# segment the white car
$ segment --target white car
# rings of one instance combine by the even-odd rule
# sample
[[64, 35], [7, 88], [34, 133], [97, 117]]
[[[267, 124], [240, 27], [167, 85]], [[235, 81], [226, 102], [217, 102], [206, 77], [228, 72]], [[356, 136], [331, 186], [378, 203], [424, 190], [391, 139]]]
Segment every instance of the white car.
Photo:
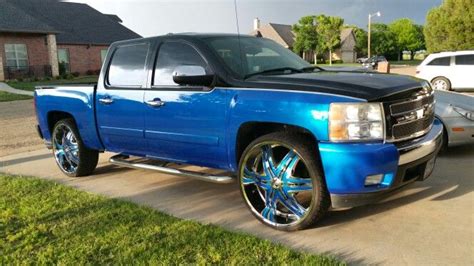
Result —
[[443, 90], [447, 91], [452, 90], [474, 90], [474, 51], [458, 51], [454, 52], [444, 52], [431, 54], [416, 68], [416, 77], [430, 81], [434, 90]]

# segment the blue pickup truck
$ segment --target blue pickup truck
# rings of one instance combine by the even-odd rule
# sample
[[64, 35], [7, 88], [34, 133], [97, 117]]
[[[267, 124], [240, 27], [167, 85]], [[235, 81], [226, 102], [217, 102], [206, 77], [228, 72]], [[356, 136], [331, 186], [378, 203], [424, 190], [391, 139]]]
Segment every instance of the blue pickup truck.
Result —
[[[164, 36], [123, 41], [112, 44], [105, 59], [97, 84], [38, 87], [35, 92], [35, 102], [40, 136], [52, 150], [58, 166], [67, 176], [76, 177], [92, 174], [97, 165], [99, 153], [106, 151], [117, 154], [109, 159], [112, 164], [155, 171], [222, 183], [237, 181], [245, 203], [258, 220], [276, 229], [291, 231], [305, 228], [316, 222], [331, 208], [353, 207], [376, 202], [406, 184], [426, 179], [432, 172], [442, 138], [442, 124], [434, 117], [434, 93], [427, 82], [412, 77], [368, 72], [326, 70], [309, 64], [290, 51], [267, 39], [247, 36], [226, 34], [172, 34]], [[224, 170], [220, 175], [182, 170], [180, 163]]]

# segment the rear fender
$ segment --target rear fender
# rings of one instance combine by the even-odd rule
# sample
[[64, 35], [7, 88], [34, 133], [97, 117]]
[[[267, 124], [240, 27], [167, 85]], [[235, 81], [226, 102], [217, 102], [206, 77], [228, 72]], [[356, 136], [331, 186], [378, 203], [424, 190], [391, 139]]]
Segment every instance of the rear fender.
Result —
[[90, 86], [72, 86], [68, 87], [58, 87], [55, 89], [39, 89], [35, 91], [36, 103], [38, 122], [40, 126], [42, 135], [47, 143], [51, 141], [52, 126], [48, 118], [51, 118], [51, 114], [54, 112], [59, 112], [69, 114], [75, 121], [80, 134], [85, 146], [91, 149], [99, 150], [103, 150], [103, 147], [98, 135], [96, 128], [94, 97], [94, 88]]

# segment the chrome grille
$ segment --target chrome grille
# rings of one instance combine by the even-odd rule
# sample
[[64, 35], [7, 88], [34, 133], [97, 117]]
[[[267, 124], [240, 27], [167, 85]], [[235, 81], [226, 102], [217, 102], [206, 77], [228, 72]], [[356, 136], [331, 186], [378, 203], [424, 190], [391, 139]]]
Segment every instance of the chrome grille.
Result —
[[431, 128], [434, 118], [434, 105], [435, 101], [432, 89], [428, 86], [420, 89], [403, 100], [399, 100], [384, 102], [384, 109], [386, 116], [386, 137], [387, 141], [392, 142], [405, 140], [421, 136], [428, 132]]

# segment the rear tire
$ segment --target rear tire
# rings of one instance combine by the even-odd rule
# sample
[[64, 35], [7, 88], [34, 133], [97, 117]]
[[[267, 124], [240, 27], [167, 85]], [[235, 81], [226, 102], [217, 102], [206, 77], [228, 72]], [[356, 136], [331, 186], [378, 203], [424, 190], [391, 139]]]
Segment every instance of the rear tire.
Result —
[[65, 175], [72, 177], [78, 177], [90, 175], [96, 167], [98, 162], [98, 151], [89, 149], [85, 146], [80, 136], [75, 123], [74, 120], [69, 118], [61, 120], [55, 124], [53, 131], [52, 138], [53, 154], [58, 166]]
[[449, 80], [447, 78], [443, 77], [438, 77], [434, 79], [433, 79], [431, 83], [433, 88], [436, 90], [447, 91], [451, 91], [451, 84]]
[[300, 230], [308, 227], [324, 216], [330, 206], [330, 197], [325, 182], [317, 155], [316, 144], [301, 135], [278, 132], [262, 136], [253, 141], [244, 151], [239, 164], [239, 178], [240, 190], [245, 203], [256, 218], [263, 223], [275, 229], [286, 231]]

